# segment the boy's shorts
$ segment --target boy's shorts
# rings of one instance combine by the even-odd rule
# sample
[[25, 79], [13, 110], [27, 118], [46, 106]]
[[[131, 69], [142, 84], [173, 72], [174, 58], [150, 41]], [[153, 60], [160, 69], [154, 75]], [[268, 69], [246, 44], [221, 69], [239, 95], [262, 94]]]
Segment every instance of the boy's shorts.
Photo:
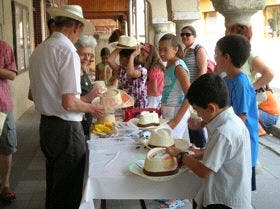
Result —
[[2, 134], [0, 137], [0, 154], [7, 155], [14, 154], [12, 153], [16, 152], [17, 138], [16, 133], [16, 129], [14, 121], [12, 112], [8, 112], [7, 115], [7, 117], [3, 127]]

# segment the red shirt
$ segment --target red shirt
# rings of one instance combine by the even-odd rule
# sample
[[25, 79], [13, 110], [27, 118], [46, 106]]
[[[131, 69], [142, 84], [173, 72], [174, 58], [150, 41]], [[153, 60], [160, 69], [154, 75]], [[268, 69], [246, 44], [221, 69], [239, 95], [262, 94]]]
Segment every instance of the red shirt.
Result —
[[[16, 64], [15, 59], [13, 52], [11, 48], [6, 42], [2, 41], [0, 41], [0, 68], [3, 69], [10, 70], [14, 72], [17, 72], [16, 68]], [[10, 91], [10, 88], [8, 83], [8, 79], [1, 78], [1, 74], [0, 76], [0, 112], [8, 112], [12, 111], [13, 107], [12, 99]]]
[[[158, 66], [154, 66], [149, 70], [148, 75], [147, 87], [148, 95], [151, 96], [161, 96], [163, 91], [164, 83], [164, 72]], [[152, 84], [152, 83], [155, 79], [157, 82], [157, 84], [156, 95], [151, 95], [150, 90], [151, 92]]]

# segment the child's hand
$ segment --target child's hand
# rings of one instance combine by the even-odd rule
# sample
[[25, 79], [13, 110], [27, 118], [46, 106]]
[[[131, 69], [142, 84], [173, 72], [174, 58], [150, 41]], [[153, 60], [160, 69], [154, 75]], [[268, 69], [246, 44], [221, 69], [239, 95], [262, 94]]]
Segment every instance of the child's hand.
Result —
[[139, 55], [141, 53], [141, 49], [139, 45], [133, 52], [131, 55], [131, 56], [135, 57]]
[[175, 157], [179, 154], [181, 150], [175, 147], [167, 147], [166, 150], [167, 153], [174, 157]]

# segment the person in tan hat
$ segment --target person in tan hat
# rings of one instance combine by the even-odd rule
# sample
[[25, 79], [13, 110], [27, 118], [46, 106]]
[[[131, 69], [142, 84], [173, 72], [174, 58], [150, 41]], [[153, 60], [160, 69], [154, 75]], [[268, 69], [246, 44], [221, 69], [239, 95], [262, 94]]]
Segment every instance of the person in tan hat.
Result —
[[46, 195], [45, 208], [48, 209], [60, 208], [75, 209], [79, 208], [80, 201], [82, 196], [83, 180], [85, 161], [85, 138], [81, 123], [83, 113], [90, 112], [96, 117], [102, 117], [104, 113], [104, 108], [98, 104], [91, 104], [91, 102], [96, 96], [100, 96], [97, 91], [91, 91], [87, 94], [81, 97], [80, 74], [81, 64], [79, 56], [74, 45], [82, 33], [85, 34], [91, 32], [92, 28], [88, 21], [83, 18], [82, 8], [77, 5], [65, 5], [59, 8], [51, 7], [46, 11], [55, 19], [56, 30], [50, 37], [35, 49], [30, 59], [30, 69], [29, 73], [31, 94], [37, 111], [41, 114], [40, 129], [40, 146], [46, 158]]
[[[138, 58], [141, 52], [140, 46], [137, 41], [134, 37], [126, 36], [120, 36], [118, 42], [113, 43], [112, 46], [116, 48], [111, 54], [108, 58], [108, 65], [112, 68], [113, 72], [112, 74], [111, 83], [118, 81], [120, 89], [127, 91], [127, 93], [135, 99], [134, 108], [139, 108], [143, 109], [147, 107], [148, 104], [147, 99], [147, 69], [141, 65]], [[119, 54], [119, 64], [116, 63], [116, 59]]]

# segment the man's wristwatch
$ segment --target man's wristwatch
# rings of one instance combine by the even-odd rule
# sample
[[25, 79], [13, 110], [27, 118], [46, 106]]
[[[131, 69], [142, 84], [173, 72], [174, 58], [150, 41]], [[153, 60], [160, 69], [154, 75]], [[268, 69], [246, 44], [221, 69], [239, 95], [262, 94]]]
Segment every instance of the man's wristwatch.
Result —
[[179, 168], [180, 167], [183, 165], [183, 158], [184, 156], [190, 154], [187, 152], [182, 151], [180, 152], [179, 152], [177, 156], [176, 156]]

